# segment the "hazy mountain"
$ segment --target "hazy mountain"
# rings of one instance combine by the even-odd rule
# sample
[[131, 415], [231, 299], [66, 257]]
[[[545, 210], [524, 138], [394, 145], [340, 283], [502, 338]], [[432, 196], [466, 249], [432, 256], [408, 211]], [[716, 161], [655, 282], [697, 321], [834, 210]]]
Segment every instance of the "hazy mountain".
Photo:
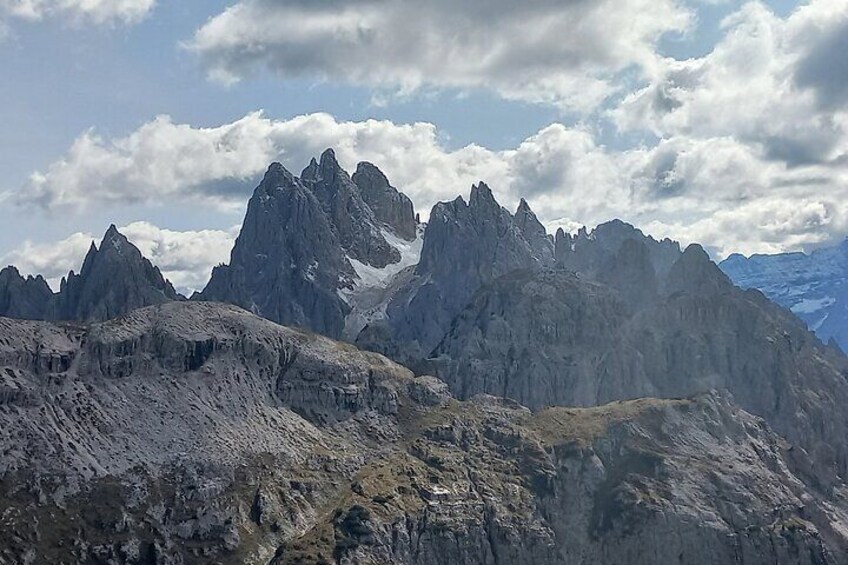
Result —
[[848, 351], [848, 240], [837, 246], [816, 250], [809, 254], [795, 253], [768, 255], [754, 255], [748, 258], [738, 254], [731, 255], [719, 265], [736, 284], [744, 288], [757, 288], [777, 303], [789, 309], [800, 318], [825, 342], [833, 340], [844, 350]]

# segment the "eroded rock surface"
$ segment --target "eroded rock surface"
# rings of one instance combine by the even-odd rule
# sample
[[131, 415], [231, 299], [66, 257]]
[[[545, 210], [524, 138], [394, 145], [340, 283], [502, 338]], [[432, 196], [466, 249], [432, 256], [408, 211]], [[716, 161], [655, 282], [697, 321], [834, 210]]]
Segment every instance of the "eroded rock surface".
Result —
[[0, 508], [0, 563], [397, 563], [420, 564], [685, 562], [690, 563], [845, 563], [848, 531], [843, 490], [801, 450], [773, 433], [765, 422], [733, 406], [725, 395], [712, 392], [687, 400], [644, 399], [591, 408], [554, 408], [535, 413], [515, 403], [483, 395], [462, 403], [451, 398], [439, 380], [414, 375], [382, 357], [325, 338], [278, 326], [232, 306], [183, 302], [142, 309], [108, 323], [84, 326], [0, 320], [0, 370], [4, 389], [0, 399]]

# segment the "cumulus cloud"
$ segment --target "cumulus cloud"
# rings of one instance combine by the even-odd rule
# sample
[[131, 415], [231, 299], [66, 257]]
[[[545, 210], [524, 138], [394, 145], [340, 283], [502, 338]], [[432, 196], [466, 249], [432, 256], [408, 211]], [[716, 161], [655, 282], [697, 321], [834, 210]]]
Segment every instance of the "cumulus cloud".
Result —
[[120, 23], [127, 24], [135, 23], [146, 17], [151, 11], [155, 4], [155, 0], [0, 0], [0, 13], [8, 16], [30, 20], [39, 20], [50, 17], [63, 18], [79, 23], [110, 24]]
[[300, 0], [241, 0], [199, 28], [186, 46], [200, 55], [212, 77], [229, 83], [266, 68], [283, 76], [335, 81], [406, 93], [424, 89], [491, 89], [504, 98], [556, 105], [569, 109], [586, 110], [595, 106], [612, 91], [614, 75], [633, 66], [648, 70], [656, 64], [655, 44], [664, 33], [687, 31], [694, 16], [677, 0], [539, 0], [527, 3], [507, 0], [468, 0], [461, 2], [445, 0], [374, 0], [307, 2]]
[[848, 82], [846, 77], [845, 39], [848, 28], [848, 0], [814, 0], [784, 18], [778, 17], [760, 2], [749, 2], [722, 22], [725, 34], [712, 51], [703, 57], [681, 61], [667, 59], [657, 67], [657, 74], [649, 84], [626, 97], [612, 114], [621, 129], [647, 129], [662, 137], [733, 137], [747, 144], [762, 147], [765, 156], [795, 166], [839, 160], [848, 151], [845, 110], [848, 105]]
[[[848, 176], [846, 164], [833, 163], [793, 166], [770, 157], [765, 147], [744, 142], [733, 136], [673, 136], [654, 146], [614, 152], [598, 144], [590, 131], [553, 123], [509, 150], [496, 151], [474, 144], [450, 151], [441, 145], [438, 131], [431, 123], [397, 124], [387, 121], [341, 122], [326, 114], [305, 115], [286, 120], [273, 120], [256, 113], [215, 128], [194, 128], [160, 117], [124, 138], [109, 141], [87, 133], [77, 141], [67, 155], [32, 180], [15, 198], [20, 202], [38, 202], [49, 207], [102, 205], [105, 201], [115, 203], [189, 200], [202, 205], [242, 207], [270, 160], [279, 160], [297, 175], [311, 157], [332, 146], [345, 169], [352, 170], [360, 159], [376, 163], [400, 189], [411, 197], [424, 217], [435, 202], [465, 194], [472, 183], [485, 179], [505, 206], [512, 208], [525, 196], [548, 226], [591, 226], [618, 216], [660, 236], [705, 243], [719, 257], [734, 251], [768, 251], [792, 249], [836, 239], [848, 229]], [[148, 255], [165, 258], [164, 252], [151, 244]], [[175, 264], [168, 268], [175, 273], [182, 270]]]
[[[170, 280], [179, 291], [187, 295], [205, 286], [213, 267], [228, 260], [230, 250], [234, 243], [237, 227], [227, 231], [219, 230], [178, 231], [160, 228], [148, 222], [138, 221], [118, 228], [153, 264], [159, 267], [165, 277]], [[57, 242], [41, 243], [25, 241], [16, 249], [0, 258], [2, 265], [14, 265], [24, 274], [42, 274], [53, 289], [58, 291], [60, 280], [71, 270], [78, 272], [92, 242], [99, 244], [101, 236], [96, 237], [90, 233], [77, 232]]]

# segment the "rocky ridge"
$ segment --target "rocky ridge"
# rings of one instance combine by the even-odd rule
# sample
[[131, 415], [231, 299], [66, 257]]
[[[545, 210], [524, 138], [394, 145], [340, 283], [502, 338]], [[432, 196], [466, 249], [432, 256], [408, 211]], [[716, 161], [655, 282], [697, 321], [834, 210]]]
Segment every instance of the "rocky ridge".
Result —
[[468, 204], [461, 196], [450, 202], [439, 203], [433, 208], [423, 237], [424, 241], [420, 260], [405, 283], [392, 297], [386, 307], [386, 318], [371, 324], [357, 337], [357, 343], [403, 362], [412, 362], [425, 356], [439, 343], [454, 318], [462, 309], [480, 286], [517, 269], [541, 267], [553, 263], [553, 243], [524, 200], [515, 216], [499, 205], [487, 185], [480, 183], [472, 188]]
[[4, 454], [0, 477], [0, 563], [410, 563], [622, 563], [645, 562], [846, 563], [848, 526], [843, 499], [820, 490], [828, 477], [761, 420], [734, 407], [726, 397], [713, 392], [686, 400], [645, 399], [592, 408], [553, 408], [535, 414], [515, 403], [483, 395], [459, 403], [436, 378], [417, 376], [383, 358], [325, 338], [279, 326], [234, 307], [212, 303], [176, 302], [138, 310], [108, 323], [83, 326], [0, 319], [0, 446]]

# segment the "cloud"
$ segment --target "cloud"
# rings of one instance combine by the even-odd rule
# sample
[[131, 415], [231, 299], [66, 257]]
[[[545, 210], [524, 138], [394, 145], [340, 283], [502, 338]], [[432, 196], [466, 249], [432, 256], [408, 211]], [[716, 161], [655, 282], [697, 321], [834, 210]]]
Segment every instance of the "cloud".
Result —
[[[69, 205], [83, 208], [111, 204], [190, 201], [202, 206], [242, 208], [268, 163], [276, 158], [296, 174], [325, 147], [333, 147], [344, 168], [352, 170], [360, 159], [376, 163], [398, 188], [410, 196], [425, 219], [433, 203], [466, 194], [472, 183], [485, 179], [505, 206], [512, 208], [525, 196], [548, 226], [592, 226], [618, 216], [660, 236], [704, 243], [719, 257], [734, 251], [767, 251], [792, 249], [840, 238], [848, 228], [848, 163], [820, 163], [792, 166], [771, 157], [763, 145], [747, 143], [734, 136], [672, 136], [655, 146], [616, 151], [598, 145], [591, 131], [552, 123], [509, 150], [496, 151], [474, 144], [452, 150], [442, 147], [436, 126], [427, 123], [395, 124], [389, 121], [340, 121], [327, 114], [313, 114], [275, 121], [255, 112], [239, 120], [213, 128], [193, 128], [160, 116], [123, 139], [107, 140], [86, 132], [68, 153], [14, 196], [19, 203], [39, 203], [54, 210]], [[161, 244], [149, 244], [148, 253], [169, 262]], [[171, 272], [199, 272], [199, 264], [182, 270], [178, 263], [167, 264]], [[166, 241], [156, 238], [140, 230], [135, 236], [141, 241]], [[179, 284], [191, 288], [198, 280], [187, 276]]]
[[200, 55], [211, 77], [229, 83], [268, 69], [285, 78], [305, 78], [366, 86], [406, 94], [425, 89], [490, 89], [506, 99], [556, 105], [566, 109], [585, 111], [594, 107], [613, 91], [616, 74], [632, 67], [651, 69], [656, 63], [655, 45], [663, 34], [688, 30], [694, 15], [678, 0], [541, 0], [526, 3], [507, 0], [468, 0], [461, 2], [445, 0], [372, 0], [309, 2], [301, 0], [241, 0], [204, 24], [186, 46]]
[[0, 13], [12, 17], [35, 21], [51, 17], [67, 19], [75, 23], [112, 24], [133, 24], [145, 18], [152, 10], [155, 4], [155, 0], [0, 0]]
[[[195, 290], [202, 289], [208, 280], [213, 267], [228, 260], [230, 251], [233, 245], [238, 226], [228, 231], [217, 230], [177, 231], [160, 228], [147, 222], [138, 221], [118, 228], [152, 263], [158, 267], [180, 292], [189, 295]], [[23, 274], [42, 274], [54, 290], [58, 290], [60, 281], [71, 269], [78, 273], [84, 258], [92, 242], [99, 244], [100, 238], [88, 233], [77, 232], [57, 242], [41, 243], [25, 241], [16, 249], [0, 258], [2, 265], [16, 265]]]
[[746, 144], [761, 147], [764, 157], [782, 162], [791, 167], [837, 161], [848, 152], [845, 111], [848, 106], [848, 81], [844, 51], [848, 29], [848, 0], [813, 0], [785, 18], [778, 17], [760, 2], [749, 2], [722, 22], [725, 35], [705, 57], [681, 61], [667, 59], [657, 67], [657, 74], [647, 85], [627, 96], [611, 114], [622, 130], [648, 130], [663, 138], [678, 137], [701, 138], [732, 137]]

